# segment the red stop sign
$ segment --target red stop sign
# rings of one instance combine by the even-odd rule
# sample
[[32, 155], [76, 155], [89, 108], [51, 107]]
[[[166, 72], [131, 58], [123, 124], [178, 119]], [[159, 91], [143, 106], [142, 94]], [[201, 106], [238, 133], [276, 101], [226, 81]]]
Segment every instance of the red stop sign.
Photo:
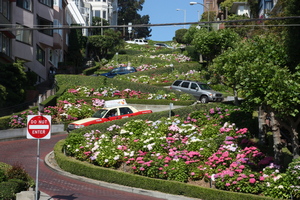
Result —
[[34, 138], [39, 139], [44, 139], [42, 138], [48, 139], [50, 138], [51, 122], [51, 116], [44, 116], [36, 115], [38, 116], [32, 115], [28, 115], [27, 130], [27, 138], [34, 139]]

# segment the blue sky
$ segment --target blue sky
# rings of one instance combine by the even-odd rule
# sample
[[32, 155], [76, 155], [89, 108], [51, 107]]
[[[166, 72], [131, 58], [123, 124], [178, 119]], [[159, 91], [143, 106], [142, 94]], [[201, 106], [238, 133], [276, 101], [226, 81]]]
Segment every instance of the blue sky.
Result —
[[[203, 7], [199, 4], [195, 5], [191, 5], [188, 3], [195, 0], [145, 0], [145, 2], [143, 5], [143, 10], [138, 14], [145, 15], [150, 15], [150, 24], [174, 23], [183, 23], [185, 14], [186, 12], [186, 22], [197, 22], [199, 15], [201, 16], [203, 12]], [[175, 31], [179, 29], [184, 28], [182, 24], [179, 26], [167, 26], [151, 27], [152, 31], [151, 33], [152, 35], [149, 39], [157, 41], [171, 41], [175, 35]], [[203, 0], [199, 0], [195, 2], [203, 3]], [[186, 25], [186, 28], [189, 28], [189, 25]], [[178, 11], [177, 9], [182, 9]]]

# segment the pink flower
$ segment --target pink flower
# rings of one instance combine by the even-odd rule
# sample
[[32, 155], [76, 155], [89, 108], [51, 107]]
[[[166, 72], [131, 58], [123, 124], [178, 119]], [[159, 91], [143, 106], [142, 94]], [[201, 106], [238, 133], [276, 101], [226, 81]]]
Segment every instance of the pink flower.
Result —
[[225, 184], [227, 187], [231, 185], [230, 183], [227, 183]]
[[191, 172], [191, 175], [194, 176], [196, 174], [193, 172]]
[[240, 169], [244, 169], [246, 167], [244, 165], [240, 165], [239, 167]]
[[254, 182], [255, 184], [256, 180], [255, 178], [251, 178], [250, 180], [249, 178], [249, 182], [253, 184]]

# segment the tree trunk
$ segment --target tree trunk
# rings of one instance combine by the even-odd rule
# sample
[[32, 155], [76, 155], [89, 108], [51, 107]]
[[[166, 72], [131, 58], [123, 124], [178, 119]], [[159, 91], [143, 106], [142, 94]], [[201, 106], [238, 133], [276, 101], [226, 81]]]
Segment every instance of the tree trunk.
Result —
[[259, 132], [259, 136], [258, 134], [260, 144], [263, 145], [267, 142], [265, 141], [266, 137], [266, 113], [261, 105], [260, 107], [259, 105], [258, 116], [258, 120]]
[[293, 158], [295, 159], [299, 158], [299, 135], [297, 131], [293, 126], [292, 128], [292, 133], [293, 131], [292, 140], [292, 144], [293, 154]]
[[284, 119], [287, 119], [281, 122], [282, 126], [288, 130], [290, 134], [291, 140], [292, 150], [293, 158], [295, 159], [299, 157], [300, 156], [299, 141], [299, 135], [297, 127], [298, 127], [300, 123], [300, 118], [298, 114], [296, 117], [292, 117], [290, 116]]
[[234, 105], [238, 106], [239, 105], [238, 94], [237, 90], [235, 89], [233, 89], [234, 95]]
[[274, 111], [270, 113], [271, 121], [271, 128], [273, 135], [273, 144], [274, 156], [274, 160], [276, 164], [280, 164], [281, 163], [282, 149], [281, 137], [279, 124], [275, 117]]

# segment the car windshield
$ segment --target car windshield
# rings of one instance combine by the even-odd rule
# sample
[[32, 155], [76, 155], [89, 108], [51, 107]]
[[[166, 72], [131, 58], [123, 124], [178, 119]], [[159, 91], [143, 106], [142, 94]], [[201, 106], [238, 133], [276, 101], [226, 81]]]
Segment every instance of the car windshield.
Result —
[[108, 110], [104, 109], [101, 109], [99, 110], [95, 113], [91, 116], [93, 117], [98, 118], [104, 118], [104, 117]]
[[201, 84], [200, 87], [202, 90], [211, 90], [211, 88], [206, 84]]

